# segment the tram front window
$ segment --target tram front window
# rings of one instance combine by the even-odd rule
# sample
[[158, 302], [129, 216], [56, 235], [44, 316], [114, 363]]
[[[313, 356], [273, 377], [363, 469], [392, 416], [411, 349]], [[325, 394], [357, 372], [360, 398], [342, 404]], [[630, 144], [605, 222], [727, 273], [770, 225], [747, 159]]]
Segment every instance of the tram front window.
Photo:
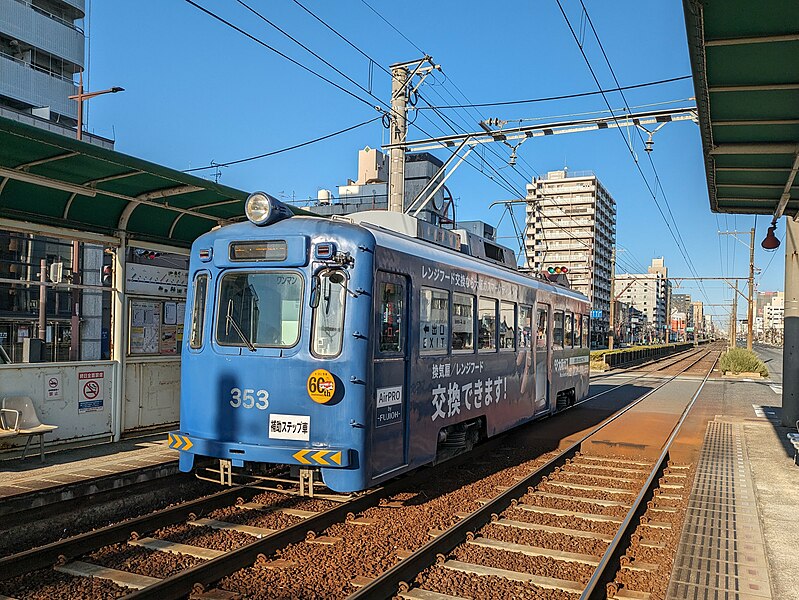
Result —
[[218, 344], [251, 347], [279, 347], [286, 348], [294, 346], [299, 341], [303, 288], [303, 279], [299, 274], [288, 272], [237, 272], [227, 274], [222, 278], [217, 310], [216, 337]]

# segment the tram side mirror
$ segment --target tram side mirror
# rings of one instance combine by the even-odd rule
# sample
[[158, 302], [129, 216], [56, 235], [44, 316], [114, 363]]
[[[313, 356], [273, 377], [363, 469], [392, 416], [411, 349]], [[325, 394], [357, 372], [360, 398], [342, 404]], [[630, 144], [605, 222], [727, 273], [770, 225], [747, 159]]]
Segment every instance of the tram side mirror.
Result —
[[321, 278], [318, 274], [314, 274], [312, 278], [311, 290], [310, 295], [309, 306], [314, 309], [318, 307], [320, 301], [321, 291]]

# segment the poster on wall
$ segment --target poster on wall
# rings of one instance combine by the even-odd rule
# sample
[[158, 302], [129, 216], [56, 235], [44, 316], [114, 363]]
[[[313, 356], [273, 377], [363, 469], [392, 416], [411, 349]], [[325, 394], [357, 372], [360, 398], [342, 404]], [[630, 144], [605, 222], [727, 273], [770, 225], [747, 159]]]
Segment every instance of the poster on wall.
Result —
[[44, 378], [44, 384], [45, 398], [48, 400], [62, 400], [62, 383], [61, 374], [57, 372], [52, 373], [45, 373]]
[[130, 305], [130, 327], [129, 346], [131, 354], [160, 354], [161, 320], [161, 314], [162, 302], [156, 301], [143, 301], [133, 300]]
[[88, 371], [82, 372], [78, 371], [78, 386], [79, 390], [78, 409], [78, 413], [97, 412], [101, 412], [104, 408], [104, 371]]

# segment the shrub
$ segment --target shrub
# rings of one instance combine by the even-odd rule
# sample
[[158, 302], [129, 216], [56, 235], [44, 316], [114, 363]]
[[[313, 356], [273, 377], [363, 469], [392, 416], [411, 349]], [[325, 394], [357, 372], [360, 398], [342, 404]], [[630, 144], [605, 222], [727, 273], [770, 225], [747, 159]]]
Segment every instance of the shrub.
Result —
[[721, 356], [720, 365], [722, 371], [735, 373], [750, 372], [755, 372], [764, 377], [768, 377], [768, 370], [765, 364], [757, 356], [754, 352], [741, 348], [734, 348], [725, 353]]

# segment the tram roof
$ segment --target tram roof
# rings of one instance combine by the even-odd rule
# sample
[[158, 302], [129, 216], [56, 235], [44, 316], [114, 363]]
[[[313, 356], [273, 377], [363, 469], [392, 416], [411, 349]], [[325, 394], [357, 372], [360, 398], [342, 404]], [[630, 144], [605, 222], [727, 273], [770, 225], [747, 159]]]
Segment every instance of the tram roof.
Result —
[[795, 177], [799, 161], [799, 59], [799, 4], [794, 0], [774, 0], [770, 2], [753, 2], [749, 0], [683, 0], [689, 50], [697, 102], [711, 209], [715, 212], [758, 214], [799, 214], [799, 177]]
[[90, 144], [10, 119], [0, 118], [0, 219], [18, 221], [116, 237], [122, 232], [132, 239], [182, 247], [190, 246], [194, 239], [217, 225], [242, 219], [247, 192], [219, 184], [157, 164]]

